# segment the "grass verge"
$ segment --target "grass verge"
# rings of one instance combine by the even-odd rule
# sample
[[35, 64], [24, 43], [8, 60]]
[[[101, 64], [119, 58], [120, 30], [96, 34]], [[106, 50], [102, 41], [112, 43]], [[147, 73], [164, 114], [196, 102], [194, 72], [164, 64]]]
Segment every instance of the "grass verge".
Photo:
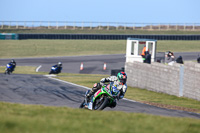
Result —
[[[195, 100], [187, 98], [174, 96], [162, 93], [159, 93], [142, 89], [130, 87], [128, 87], [127, 94], [126, 92], [125, 98], [131, 99], [137, 101], [159, 107], [171, 109], [182, 110], [192, 112], [200, 113], [200, 101]], [[60, 73], [56, 78], [66, 81], [70, 82], [84, 86], [91, 88], [92, 88], [93, 84], [98, 82], [102, 79], [101, 78], [107, 77], [110, 75], [89, 74], [76, 74], [64, 73]], [[49, 73], [42, 72], [36, 73], [35, 70], [36, 69], [35, 67], [23, 66], [17, 66], [15, 72], [13, 73], [24, 74], [41, 74], [45, 75]], [[3, 73], [5, 68], [6, 67], [0, 67], [0, 73]]]
[[94, 111], [75, 109], [63, 107], [49, 107], [38, 105], [27, 105], [6, 103], [0, 102], [0, 120], [0, 128], [1, 132], [6, 133], [24, 133], [28, 132], [35, 133], [62, 133], [64, 132], [81, 133], [93, 132], [98, 133], [106, 132], [113, 133], [160, 133], [198, 133], [200, 129], [200, 120], [187, 118], [178, 118], [158, 116], [136, 113], [130, 113], [110, 111]]
[[[126, 40], [0, 40], [0, 58], [6, 58], [27, 57], [43, 57], [64, 56], [68, 56], [87, 55], [91, 55], [112, 54], [125, 54], [126, 52]], [[173, 51], [174, 52], [195, 52], [200, 51], [200, 41], [158, 41], [157, 46], [157, 52]]]

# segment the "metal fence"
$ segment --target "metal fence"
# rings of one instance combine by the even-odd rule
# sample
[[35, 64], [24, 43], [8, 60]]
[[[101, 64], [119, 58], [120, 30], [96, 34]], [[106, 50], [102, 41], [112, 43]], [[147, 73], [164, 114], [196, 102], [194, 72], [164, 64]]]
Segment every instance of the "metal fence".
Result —
[[192, 31], [200, 31], [200, 23], [136, 23], [116, 22], [89, 22], [69, 21], [0, 21], [0, 29], [71, 29], [73, 30], [78, 29], [82, 30], [86, 29], [93, 30], [91, 29], [98, 30], [173, 30]]
[[98, 40], [127, 40], [127, 38], [140, 38], [147, 39], [164, 40], [200, 40], [200, 35], [132, 35], [134, 34], [127, 35], [129, 34], [124, 35], [120, 35], [104, 34], [18, 34], [20, 40], [21, 39], [81, 39]]

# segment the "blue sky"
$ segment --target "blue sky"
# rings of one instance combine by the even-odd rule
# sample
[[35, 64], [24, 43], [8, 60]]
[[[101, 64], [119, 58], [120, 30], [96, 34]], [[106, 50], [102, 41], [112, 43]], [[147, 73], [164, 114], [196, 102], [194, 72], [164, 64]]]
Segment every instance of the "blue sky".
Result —
[[0, 10], [1, 14], [0, 17], [0, 21], [62, 21], [76, 21], [109, 22], [120, 22], [143, 23], [200, 23], [200, 0], [0, 0]]

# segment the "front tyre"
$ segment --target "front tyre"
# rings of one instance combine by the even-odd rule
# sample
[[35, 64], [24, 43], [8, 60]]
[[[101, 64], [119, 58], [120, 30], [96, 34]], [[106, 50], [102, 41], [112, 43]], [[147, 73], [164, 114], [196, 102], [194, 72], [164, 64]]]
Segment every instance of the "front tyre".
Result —
[[107, 107], [107, 106], [109, 102], [108, 98], [107, 97], [103, 97], [103, 99], [102, 100], [98, 99], [96, 100], [93, 108], [95, 109], [93, 110], [102, 110]]
[[49, 75], [53, 73], [52, 70], [49, 72]]
[[5, 74], [9, 74], [10, 76], [10, 70], [8, 68], [5, 72]]
[[80, 108], [85, 108], [85, 104], [84, 106], [85, 103], [85, 100], [84, 100], [79, 107]]

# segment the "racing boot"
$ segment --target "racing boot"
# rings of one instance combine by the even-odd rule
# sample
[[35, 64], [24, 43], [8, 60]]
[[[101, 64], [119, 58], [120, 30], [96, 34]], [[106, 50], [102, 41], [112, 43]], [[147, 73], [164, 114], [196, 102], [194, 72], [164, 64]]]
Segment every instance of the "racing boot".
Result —
[[91, 91], [86, 95], [86, 102], [88, 103], [90, 101], [91, 97], [94, 93], [95, 92]]

